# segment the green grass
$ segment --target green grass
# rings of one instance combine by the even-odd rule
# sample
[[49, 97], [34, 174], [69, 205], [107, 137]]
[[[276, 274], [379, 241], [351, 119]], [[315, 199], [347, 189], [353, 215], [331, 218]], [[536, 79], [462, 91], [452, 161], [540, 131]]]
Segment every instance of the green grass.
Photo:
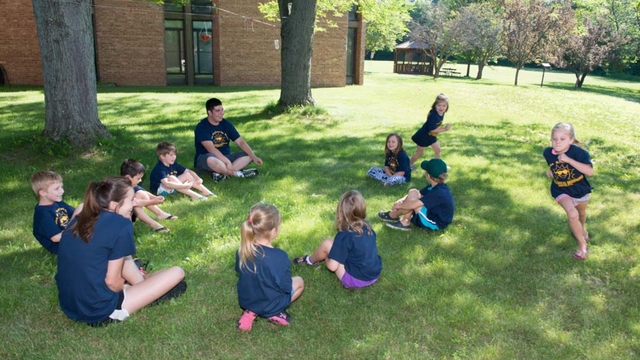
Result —
[[[541, 70], [521, 70], [518, 87], [513, 86], [515, 68], [486, 68], [483, 80], [396, 75], [389, 62], [367, 62], [364, 86], [313, 89], [313, 96], [323, 111], [300, 111], [279, 115], [269, 111], [279, 96], [279, 89], [247, 87], [100, 88], [98, 94], [100, 118], [114, 137], [87, 153], [75, 154], [67, 147], [42, 140], [44, 104], [42, 88], [13, 87], [0, 89], [0, 158], [4, 166], [0, 181], [4, 205], [0, 210], [0, 358], [147, 358], [151, 359], [208, 358], [516, 359], [619, 359], [640, 357], [640, 225], [640, 154], [640, 83], [588, 77], [582, 90], [573, 90], [574, 75], [555, 71], [545, 73], [545, 87], [540, 87]], [[172, 233], [158, 235], [141, 222], [134, 224], [139, 257], [150, 259], [155, 270], [178, 264], [187, 271], [188, 293], [170, 303], [141, 310], [124, 323], [97, 329], [69, 321], [59, 309], [55, 281], [56, 259], [41, 249], [31, 234], [32, 211], [36, 201], [28, 183], [31, 173], [48, 168], [64, 176], [67, 203], [79, 204], [88, 182], [117, 174], [122, 159], [136, 157], [150, 169], [155, 163], [154, 146], [161, 141], [172, 141], [179, 149], [178, 162], [191, 168], [193, 156], [193, 127], [204, 114], [204, 102], [213, 95], [222, 99], [228, 117], [265, 163], [258, 178], [244, 180], [232, 179], [216, 184], [206, 178], [205, 182], [220, 197], [206, 202], [191, 202], [184, 196], [171, 196], [162, 208], [181, 217], [166, 224]], [[310, 252], [324, 238], [333, 236], [332, 222], [339, 195], [353, 188], [364, 194], [384, 265], [380, 282], [360, 291], [345, 291], [325, 268], [292, 268], [306, 282], [306, 291], [290, 309], [294, 324], [284, 329], [258, 320], [250, 334], [241, 333], [234, 328], [240, 314], [235, 289], [234, 254], [239, 242], [239, 227], [251, 205], [261, 201], [276, 204], [283, 216], [282, 231], [275, 244], [294, 257]], [[383, 164], [384, 139], [390, 131], [400, 132], [410, 155], [416, 149], [409, 138], [422, 123], [437, 93], [444, 92], [452, 99], [445, 118], [454, 128], [441, 136], [442, 156], [451, 168], [449, 181], [457, 206], [454, 222], [443, 233], [399, 232], [386, 228], [374, 215], [412, 187], [424, 187], [422, 176], [416, 175], [410, 185], [387, 188], [364, 177], [370, 166]], [[551, 199], [542, 151], [549, 143], [551, 126], [560, 121], [571, 121], [595, 162], [594, 190], [587, 213], [591, 241], [588, 261], [580, 262], [570, 257], [575, 247], [563, 210]]]

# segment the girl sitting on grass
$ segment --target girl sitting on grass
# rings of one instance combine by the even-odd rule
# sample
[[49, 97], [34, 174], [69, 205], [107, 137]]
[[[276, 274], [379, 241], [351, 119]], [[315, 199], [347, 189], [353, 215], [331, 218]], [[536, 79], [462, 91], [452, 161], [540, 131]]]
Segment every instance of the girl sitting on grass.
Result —
[[579, 260], [585, 260], [588, 252], [587, 244], [589, 237], [585, 227], [586, 219], [586, 210], [591, 191], [591, 187], [585, 176], [592, 176], [594, 172], [589, 152], [574, 144], [579, 143], [576, 139], [573, 125], [569, 123], [558, 123], [553, 128], [551, 134], [551, 147], [547, 147], [543, 153], [549, 168], [546, 175], [553, 179], [550, 189], [552, 196], [567, 214], [570, 228], [577, 242], [578, 248], [573, 257]]
[[411, 175], [410, 160], [407, 154], [403, 148], [403, 141], [400, 135], [396, 133], [392, 133], [387, 136], [385, 146], [385, 160], [384, 169], [376, 166], [371, 167], [367, 174], [367, 176], [380, 181], [386, 186], [388, 186], [405, 183], [411, 181]]
[[[130, 255], [136, 253], [131, 215], [135, 202], [133, 189], [129, 180], [122, 177], [91, 183], [86, 192], [83, 204], [83, 209], [63, 233], [58, 250], [58, 271], [55, 277], [59, 293], [59, 302], [64, 313], [71, 319], [94, 326], [104, 325], [111, 322], [125, 320], [130, 314], [159, 299], [166, 299], [178, 296], [187, 290], [183, 270], [177, 266], [141, 277], [140, 270]], [[125, 279], [132, 284], [125, 286]]]
[[241, 331], [250, 331], [254, 321], [258, 316], [266, 318], [272, 323], [286, 326], [290, 324], [290, 315], [284, 310], [304, 292], [304, 281], [300, 276], [292, 277], [287, 252], [273, 247], [272, 242], [278, 235], [280, 231], [281, 216], [276, 207], [268, 204], [257, 204], [250, 209], [248, 217], [242, 224], [241, 231], [241, 244], [236, 256], [235, 270], [239, 273], [237, 288], [239, 305], [244, 311], [237, 325]]
[[338, 204], [335, 221], [335, 225], [338, 232], [334, 239], [327, 239], [322, 242], [311, 255], [306, 255], [293, 260], [294, 264], [315, 265], [326, 260], [326, 267], [335, 274], [345, 288], [356, 289], [370, 286], [378, 280], [382, 267], [382, 261], [378, 253], [376, 241], [376, 234], [366, 220], [366, 206], [364, 198], [358, 191], [352, 190], [343, 194]]

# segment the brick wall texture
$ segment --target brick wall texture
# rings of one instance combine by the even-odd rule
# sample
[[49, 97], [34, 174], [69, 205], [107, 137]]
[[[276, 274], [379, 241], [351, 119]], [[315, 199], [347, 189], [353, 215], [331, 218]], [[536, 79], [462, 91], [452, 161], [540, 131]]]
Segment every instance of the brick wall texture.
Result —
[[[164, 46], [164, 15], [162, 6], [146, 0], [94, 0], [95, 38], [98, 78], [103, 82], [111, 82], [121, 85], [143, 85], [158, 86], [166, 85]], [[214, 38], [214, 83], [221, 86], [244, 85], [280, 85], [280, 50], [276, 49], [275, 40], [280, 41], [280, 23], [268, 22], [258, 10], [259, 0], [212, 0], [219, 9], [212, 14]], [[36, 30], [31, 0], [0, 1], [0, 63], [5, 67], [11, 84], [42, 84], [42, 74]], [[348, 23], [346, 15], [332, 20], [338, 24], [336, 28], [325, 27], [327, 31], [314, 33], [314, 37], [311, 80], [312, 86], [346, 86], [346, 40], [348, 32]], [[361, 83], [364, 46], [355, 51], [362, 54], [356, 66], [356, 83]], [[358, 42], [364, 45], [364, 36]]]

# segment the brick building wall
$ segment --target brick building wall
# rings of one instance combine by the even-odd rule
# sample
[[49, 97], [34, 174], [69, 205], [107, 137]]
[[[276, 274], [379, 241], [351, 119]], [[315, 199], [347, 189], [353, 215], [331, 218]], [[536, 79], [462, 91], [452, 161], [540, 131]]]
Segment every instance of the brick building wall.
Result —
[[[103, 82], [111, 82], [121, 85], [138, 85], [161, 86], [166, 85], [166, 77], [164, 47], [164, 14], [162, 6], [146, 0], [119, 1], [115, 0], [94, 0], [95, 33], [98, 79]], [[214, 43], [214, 83], [221, 86], [240, 85], [265, 85], [280, 86], [280, 50], [275, 48], [275, 39], [280, 43], [280, 22], [269, 23], [258, 10], [259, 0], [213, 0], [214, 4], [228, 12], [218, 10], [212, 15]], [[43, 81], [35, 21], [30, 0], [0, 1], [0, 63], [5, 67], [11, 84], [41, 85]], [[339, 26], [335, 28], [326, 28], [327, 32], [315, 32], [314, 39], [311, 78], [312, 86], [344, 86], [346, 82], [346, 39], [348, 32], [348, 16], [333, 19]], [[356, 74], [360, 73], [360, 82], [357, 74], [355, 83], [362, 83], [362, 60], [356, 63]], [[364, 48], [362, 45], [361, 54], [360, 60], [364, 58]], [[359, 42], [364, 44], [364, 36]], [[262, 24], [255, 20], [273, 25]]]
[[43, 83], [42, 70], [42, 66], [34, 14], [31, 0], [13, 0], [9, 1], [0, 1], [0, 63], [6, 70], [9, 82], [15, 85], [19, 84], [28, 85], [40, 85]]
[[164, 15], [162, 5], [155, 4], [147, 0], [138, 0], [125, 2], [109, 0], [95, 0], [94, 4], [95, 32], [95, 42], [97, 59], [98, 77], [101, 82], [111, 82], [121, 85], [130, 85], [161, 86], [166, 85], [166, 76], [164, 50]]

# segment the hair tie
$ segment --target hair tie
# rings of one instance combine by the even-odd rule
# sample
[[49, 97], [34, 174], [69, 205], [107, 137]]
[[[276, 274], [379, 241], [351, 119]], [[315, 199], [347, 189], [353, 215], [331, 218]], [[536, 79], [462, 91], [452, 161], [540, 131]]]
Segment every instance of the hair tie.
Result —
[[253, 222], [251, 217], [248, 217], [247, 221], [252, 225], [253, 225]]

